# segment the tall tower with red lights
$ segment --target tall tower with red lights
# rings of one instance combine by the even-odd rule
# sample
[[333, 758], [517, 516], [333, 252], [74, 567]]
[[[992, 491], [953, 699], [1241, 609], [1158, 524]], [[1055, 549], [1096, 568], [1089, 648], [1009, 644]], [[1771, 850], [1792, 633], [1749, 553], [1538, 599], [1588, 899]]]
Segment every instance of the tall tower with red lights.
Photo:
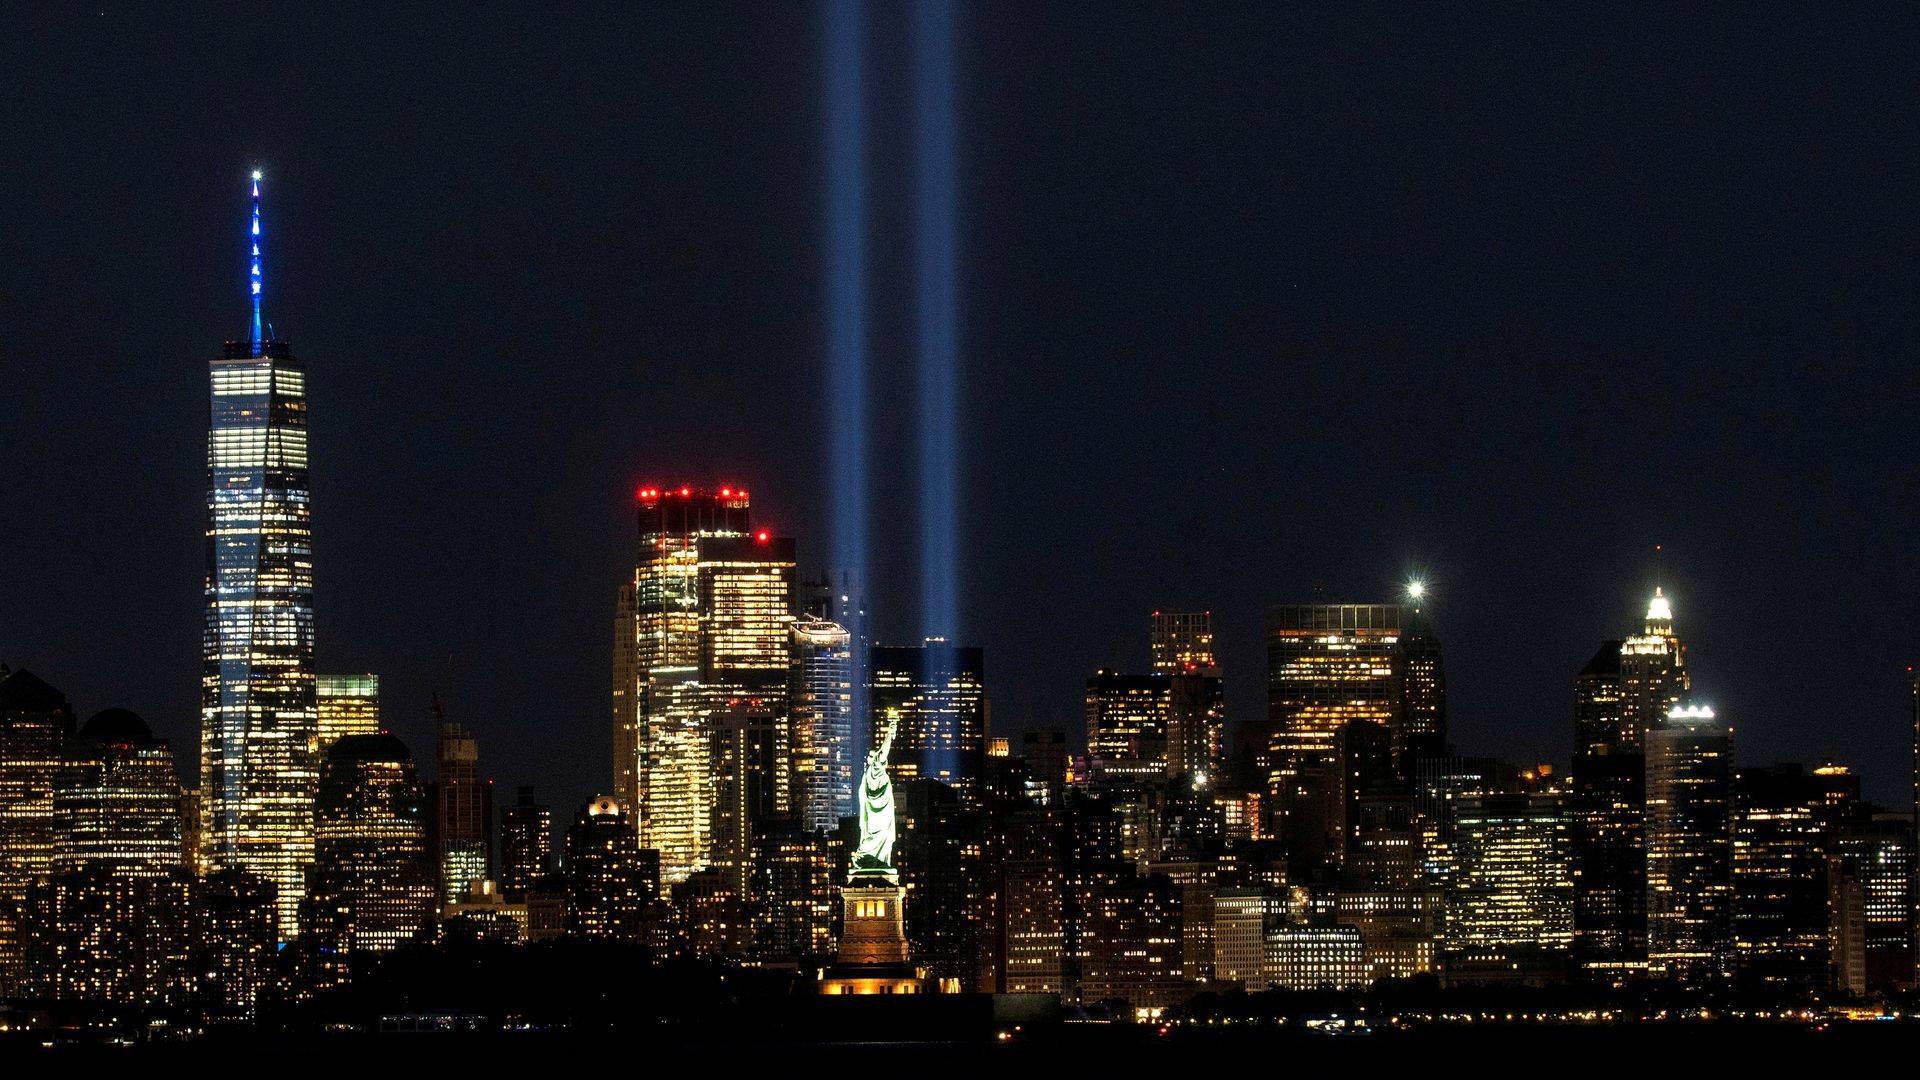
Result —
[[[639, 542], [633, 575], [622, 587], [617, 610], [613, 699], [615, 798], [629, 809], [643, 846], [659, 851], [662, 879], [675, 884], [709, 863], [720, 779], [711, 770], [719, 715], [747, 699], [775, 709], [776, 743], [784, 748], [790, 629], [796, 606], [794, 541], [751, 526], [748, 491], [726, 485], [717, 489], [646, 487], [638, 491]], [[785, 809], [787, 792], [775, 792], [775, 806]]]

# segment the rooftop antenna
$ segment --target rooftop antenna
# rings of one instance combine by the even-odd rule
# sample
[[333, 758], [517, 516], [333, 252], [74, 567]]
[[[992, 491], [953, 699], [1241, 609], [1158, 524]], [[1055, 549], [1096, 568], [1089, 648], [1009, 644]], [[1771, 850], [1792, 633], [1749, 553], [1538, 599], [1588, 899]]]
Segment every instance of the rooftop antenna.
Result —
[[256, 355], [266, 339], [263, 335], [263, 326], [261, 306], [262, 296], [260, 184], [262, 173], [257, 169], [252, 172], [251, 266], [250, 271], [250, 288], [252, 303], [252, 319], [250, 343]]

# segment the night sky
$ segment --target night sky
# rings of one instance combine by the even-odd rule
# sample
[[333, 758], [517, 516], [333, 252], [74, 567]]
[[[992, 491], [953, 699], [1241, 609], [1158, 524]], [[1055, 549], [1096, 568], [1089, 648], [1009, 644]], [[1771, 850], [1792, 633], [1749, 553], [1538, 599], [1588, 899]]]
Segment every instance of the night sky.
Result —
[[[1214, 609], [1235, 720], [1264, 713], [1263, 607], [1270, 602], [1385, 599], [1414, 574], [1430, 582], [1461, 750], [1564, 763], [1571, 749], [1570, 679], [1604, 639], [1632, 631], [1656, 581], [1671, 593], [1702, 698], [1733, 723], [1745, 762], [1839, 757], [1864, 769], [1870, 796], [1902, 800], [1910, 764], [1906, 666], [1920, 656], [1914, 290], [1920, 268], [1913, 9], [1553, 10], [1492, 20], [1437, 7], [1315, 17], [1279, 6], [963, 4], [958, 28], [961, 639], [985, 646], [995, 731], [1080, 727], [1082, 679], [1097, 666], [1144, 666], [1151, 609]], [[787, 4], [409, 14], [251, 3], [187, 18], [140, 6], [18, 12], [0, 42], [0, 328], [0, 658], [63, 687], [81, 711], [133, 707], [191, 758], [198, 730], [208, 358], [245, 328], [247, 172], [264, 169], [267, 316], [311, 373], [319, 670], [382, 674], [390, 726], [430, 759], [429, 693], [475, 730], [497, 784], [535, 783], [563, 814], [608, 783], [610, 651], [615, 586], [631, 565], [634, 489], [644, 483], [747, 485], [760, 523], [798, 537], [806, 568], [826, 558], [824, 159], [819, 12]], [[911, 52], [903, 12], [875, 3], [868, 32], [874, 611], [887, 638], [919, 632]]]

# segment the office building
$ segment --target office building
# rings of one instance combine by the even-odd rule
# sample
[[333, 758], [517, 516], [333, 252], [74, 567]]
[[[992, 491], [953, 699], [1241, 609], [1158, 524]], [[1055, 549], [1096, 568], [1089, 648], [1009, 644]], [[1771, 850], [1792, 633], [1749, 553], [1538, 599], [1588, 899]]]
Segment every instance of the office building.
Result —
[[1151, 665], [1154, 671], [1171, 674], [1217, 668], [1210, 612], [1175, 612], [1157, 611], [1152, 614], [1150, 648]]
[[1473, 963], [1488, 957], [1529, 963], [1554, 962], [1570, 953], [1574, 934], [1574, 891], [1571, 862], [1571, 832], [1565, 797], [1551, 793], [1508, 792], [1464, 795], [1454, 799], [1452, 835], [1455, 865], [1451, 886], [1445, 897], [1444, 946], [1451, 964], [1456, 956]]
[[885, 725], [897, 724], [889, 766], [897, 785], [918, 777], [935, 779], [954, 788], [969, 805], [978, 797], [986, 737], [986, 705], [983, 690], [983, 654], [981, 648], [952, 646], [942, 639], [929, 639], [918, 646], [875, 646], [870, 650], [869, 732], [882, 731]]
[[319, 778], [317, 705], [314, 667], [313, 564], [305, 368], [262, 320], [260, 177], [254, 174], [251, 285], [253, 301], [252, 331], [245, 340], [230, 341], [210, 364], [211, 420], [209, 435], [206, 612], [203, 652], [200, 792], [206, 862], [214, 869], [240, 869], [274, 883], [282, 939], [295, 935], [308, 865], [314, 858], [315, 794]]
[[1708, 707], [1678, 706], [1646, 733], [1648, 966], [1653, 973], [1685, 982], [1702, 983], [1732, 974], [1732, 934], [1732, 732]]
[[57, 835], [54, 794], [65, 773], [64, 743], [74, 732], [74, 715], [65, 695], [25, 669], [0, 674], [0, 997], [23, 993], [27, 986], [31, 888], [52, 869]]
[[1098, 788], [1133, 786], [1159, 783], [1169, 774], [1168, 735], [1171, 700], [1171, 676], [1166, 674], [1128, 675], [1102, 670], [1086, 680], [1084, 700], [1091, 784]]
[[852, 641], [849, 631], [837, 623], [821, 620], [794, 622], [790, 646], [789, 725], [792, 742], [791, 752], [793, 813], [806, 828], [821, 832], [837, 831], [840, 820], [855, 813], [854, 674]]
[[337, 739], [351, 735], [371, 735], [381, 732], [379, 676], [372, 674], [354, 675], [317, 675], [315, 680], [318, 747], [322, 755]]
[[550, 807], [536, 800], [534, 788], [521, 785], [514, 802], [501, 810], [501, 865], [499, 879], [501, 891], [508, 899], [517, 900], [539, 887], [554, 869], [553, 819]]
[[329, 747], [323, 767], [317, 813], [315, 858], [307, 891], [305, 932], [315, 947], [320, 983], [330, 985], [346, 978], [372, 957], [411, 942], [431, 939], [439, 905], [429, 845], [427, 801], [410, 752], [398, 738], [386, 734], [344, 737]]
[[438, 723], [437, 774], [435, 786], [434, 847], [441, 904], [449, 904], [463, 899], [476, 883], [490, 878], [492, 826], [491, 784], [479, 775], [477, 741], [460, 723], [446, 720], [436, 701], [433, 713]]

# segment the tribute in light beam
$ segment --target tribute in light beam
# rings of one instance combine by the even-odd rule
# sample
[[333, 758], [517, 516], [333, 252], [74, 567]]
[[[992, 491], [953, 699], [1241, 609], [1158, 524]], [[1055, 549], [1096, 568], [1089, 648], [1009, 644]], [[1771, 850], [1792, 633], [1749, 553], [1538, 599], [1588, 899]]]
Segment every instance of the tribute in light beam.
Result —
[[957, 378], [955, 123], [953, 56], [953, 12], [950, 0], [920, 0], [915, 11], [914, 35], [917, 66], [916, 199], [916, 253], [918, 269], [918, 329], [921, 377], [922, 563], [922, 619], [926, 638], [945, 637], [958, 634], [957, 559]]
[[[823, 25], [826, 165], [825, 182], [828, 382], [826, 407], [830, 441], [831, 529], [830, 575], [835, 619], [849, 632], [853, 716], [866, 717], [866, 631], [862, 623], [867, 566], [868, 488], [866, 404], [866, 175], [864, 153], [863, 13], [861, 0], [829, 0]], [[866, 751], [860, 744], [854, 760]]]

